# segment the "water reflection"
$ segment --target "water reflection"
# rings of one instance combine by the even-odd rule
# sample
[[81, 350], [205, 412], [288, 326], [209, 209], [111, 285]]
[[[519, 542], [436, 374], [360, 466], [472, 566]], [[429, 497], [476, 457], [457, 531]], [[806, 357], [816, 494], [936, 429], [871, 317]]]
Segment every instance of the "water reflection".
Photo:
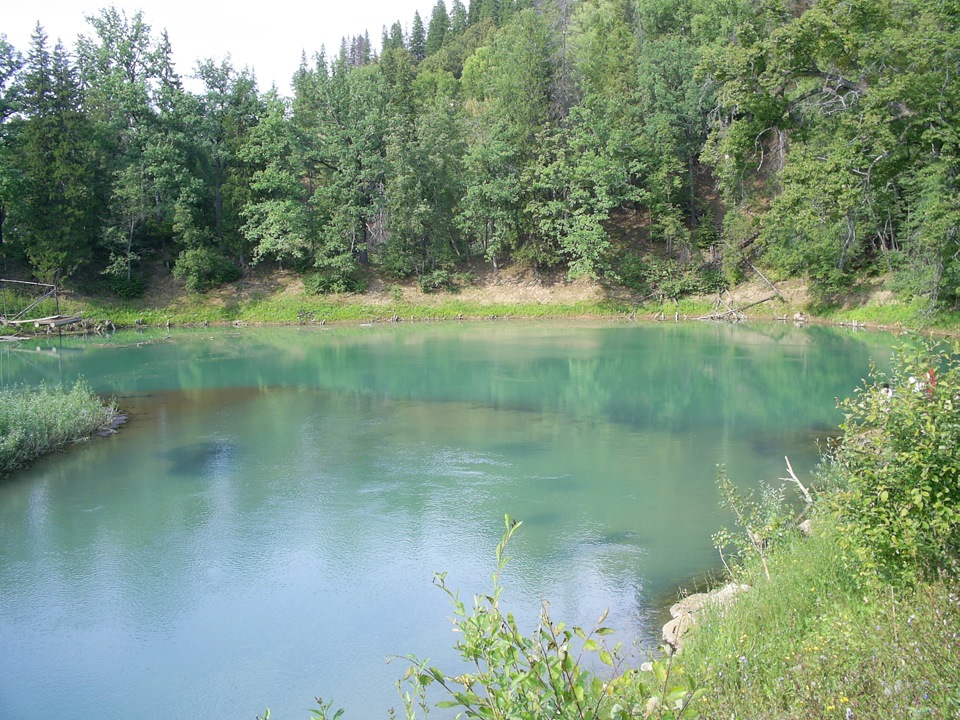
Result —
[[384, 716], [402, 669], [382, 662], [386, 654], [412, 652], [451, 665], [450, 608], [430, 583], [433, 570], [446, 570], [465, 598], [488, 589], [493, 550], [506, 512], [525, 520], [504, 579], [507, 603], [529, 626], [546, 597], [555, 617], [589, 626], [609, 607], [611, 625], [645, 641], [654, 634], [664, 593], [716, 564], [709, 535], [726, 520], [718, 511], [714, 467], [721, 461], [740, 483], [780, 477], [785, 453], [802, 473], [816, 462], [815, 439], [837, 422], [832, 397], [849, 393], [872, 359], [884, 356], [886, 339], [772, 328], [505, 325], [495, 326], [186, 333], [170, 341], [105, 348], [90, 342], [52, 365], [12, 353], [3, 357], [5, 376], [20, 382], [70, 382], [81, 374], [99, 391], [117, 396], [131, 419], [118, 436], [94, 440], [0, 482], [0, 655], [9, 660], [0, 676], [0, 714], [11, 717], [48, 717], [66, 704], [76, 718], [97, 717], [108, 707], [125, 716], [253, 716], [269, 704], [275, 717], [305, 716], [315, 694], [332, 697], [358, 717]]

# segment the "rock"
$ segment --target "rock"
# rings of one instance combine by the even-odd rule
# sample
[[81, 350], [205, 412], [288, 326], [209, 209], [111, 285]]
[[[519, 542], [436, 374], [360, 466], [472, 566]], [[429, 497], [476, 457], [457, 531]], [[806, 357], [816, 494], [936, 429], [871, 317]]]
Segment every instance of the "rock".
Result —
[[808, 537], [812, 534], [812, 527], [811, 520], [807, 519], [802, 522], [797, 526], [799, 530], [803, 536]]
[[710, 597], [710, 593], [696, 593], [684, 597], [670, 608], [671, 617], [676, 618], [688, 613], [694, 613], [701, 609], [708, 601]]
[[689, 613], [683, 613], [666, 623], [662, 630], [662, 638], [665, 643], [676, 650], [680, 650], [683, 638], [690, 629], [695, 623], [694, 617]]
[[715, 605], [724, 606], [730, 603], [737, 595], [750, 589], [749, 585], [734, 583], [729, 584], [706, 593], [698, 593], [687, 596], [676, 603], [669, 609], [673, 619], [666, 623], [662, 630], [662, 639], [668, 646], [678, 653], [682, 648], [683, 638], [696, 623], [696, 614], [709, 605]]
[[737, 595], [750, 589], [750, 585], [731, 583], [710, 593], [710, 602], [722, 605], [726, 605]]

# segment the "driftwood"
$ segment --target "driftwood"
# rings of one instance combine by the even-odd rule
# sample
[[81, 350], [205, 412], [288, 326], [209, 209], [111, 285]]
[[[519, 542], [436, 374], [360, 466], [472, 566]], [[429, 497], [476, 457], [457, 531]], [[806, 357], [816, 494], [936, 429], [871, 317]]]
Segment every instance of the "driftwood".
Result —
[[758, 276], [774, 291], [781, 301], [786, 302], [786, 299], [780, 292], [773, 283], [762, 274], [750, 261], [745, 259], [745, 261]]
[[699, 320], [726, 320], [732, 317], [738, 320], [743, 319], [743, 311], [750, 308], [777, 298], [779, 295], [771, 295], [771, 296], [755, 301], [739, 307], [732, 308], [724, 303], [729, 309], [723, 312], [715, 312], [696, 318]]
[[798, 478], [793, 469], [789, 458], [785, 456], [785, 460], [790, 477], [788, 478], [781, 478], [782, 481], [795, 483], [798, 487], [807, 504], [797, 517], [795, 522], [799, 522], [810, 509], [813, 505], [813, 497], [809, 491]]

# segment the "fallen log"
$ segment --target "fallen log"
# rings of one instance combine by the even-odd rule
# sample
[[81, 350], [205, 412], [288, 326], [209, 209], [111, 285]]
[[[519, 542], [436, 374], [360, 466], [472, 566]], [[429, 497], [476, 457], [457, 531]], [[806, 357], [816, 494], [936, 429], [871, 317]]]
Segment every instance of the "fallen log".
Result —
[[779, 295], [771, 295], [771, 296], [755, 301], [739, 307], [736, 307], [721, 313], [712, 313], [696, 318], [699, 320], [722, 320], [731, 315], [735, 315], [739, 319], [743, 319], [743, 311], [755, 306], [769, 301], [775, 299]]

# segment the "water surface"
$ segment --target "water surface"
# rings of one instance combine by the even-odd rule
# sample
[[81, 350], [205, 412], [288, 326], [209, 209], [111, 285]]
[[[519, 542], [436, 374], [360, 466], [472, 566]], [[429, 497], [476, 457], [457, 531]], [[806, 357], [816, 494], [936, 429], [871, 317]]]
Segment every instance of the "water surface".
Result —
[[783, 455], [808, 474], [817, 460], [816, 440], [830, 434], [838, 421], [833, 398], [850, 394], [873, 360], [886, 360], [890, 337], [784, 326], [503, 324], [339, 328], [275, 328], [118, 335], [108, 340], [53, 340], [0, 348], [0, 383], [70, 383], [82, 375], [96, 391], [115, 398], [132, 419], [116, 437], [92, 439], [0, 482], [0, 716], [31, 720], [67, 713], [73, 718], [251, 718], [269, 705], [273, 718], [305, 718], [316, 694], [331, 698], [357, 718], [386, 716], [405, 666], [385, 663], [385, 655], [413, 653], [455, 670], [449, 604], [430, 579], [441, 570], [465, 598], [486, 591], [505, 512], [524, 521], [505, 578], [505, 601], [528, 628], [546, 598], [556, 619], [590, 626], [605, 609], [623, 640], [649, 646], [657, 635], [664, 604], [678, 587], [717, 566], [709, 536], [724, 523], [714, 482], [718, 462], [743, 486], [784, 476]]

